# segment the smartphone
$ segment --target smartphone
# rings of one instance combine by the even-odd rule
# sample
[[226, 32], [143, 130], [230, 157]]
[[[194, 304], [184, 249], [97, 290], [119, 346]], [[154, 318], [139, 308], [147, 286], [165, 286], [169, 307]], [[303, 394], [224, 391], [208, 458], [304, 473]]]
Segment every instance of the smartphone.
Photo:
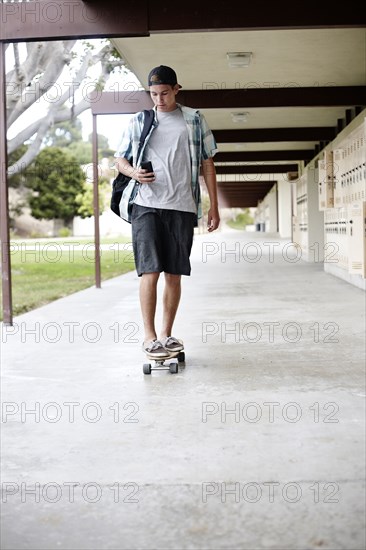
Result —
[[153, 172], [153, 169], [151, 161], [145, 161], [141, 163], [141, 168], [147, 170], [149, 172]]

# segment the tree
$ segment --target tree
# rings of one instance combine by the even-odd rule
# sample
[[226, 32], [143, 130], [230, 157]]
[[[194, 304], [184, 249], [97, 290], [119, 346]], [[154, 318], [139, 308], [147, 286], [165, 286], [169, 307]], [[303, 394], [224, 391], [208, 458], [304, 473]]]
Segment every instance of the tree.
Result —
[[[108, 139], [107, 137], [101, 134], [98, 134], [98, 155], [99, 159], [104, 158], [113, 157], [114, 155], [114, 151], [110, 148], [109, 144]], [[92, 142], [93, 134], [90, 134], [88, 140], [92, 145]]]
[[[76, 196], [76, 201], [79, 205], [77, 213], [81, 218], [85, 218], [90, 217], [94, 214], [93, 201], [93, 185], [89, 182], [85, 181], [83, 185], [83, 191]], [[99, 196], [99, 203], [100, 215], [104, 210], [109, 202], [110, 204], [111, 192], [111, 186], [108, 179], [104, 177], [100, 177], [98, 182]]]
[[[84, 141], [80, 140], [76, 141], [72, 141], [67, 147], [67, 149], [72, 155], [76, 157], [80, 164], [88, 164], [92, 162], [92, 142], [90, 136], [88, 141]], [[109, 147], [108, 138], [101, 134], [98, 134], [98, 162], [103, 158], [110, 158], [114, 160], [114, 151]]]
[[[27, 146], [23, 144], [19, 147], [12, 153], [9, 156], [8, 161], [10, 165], [16, 164], [19, 160], [25, 153], [27, 150]], [[9, 185], [14, 188], [22, 188], [24, 185], [24, 175], [20, 172], [13, 175], [9, 178]]]
[[[23, 115], [36, 104], [43, 100], [45, 114], [34, 120], [8, 141], [8, 151], [9, 155], [25, 144], [26, 150], [17, 161], [9, 165], [9, 176], [17, 174], [26, 168], [34, 160], [41, 148], [48, 131], [52, 126], [56, 128], [66, 121], [74, 120], [81, 113], [90, 107], [90, 103], [96, 99], [104, 88], [109, 77], [114, 70], [120, 70], [127, 73], [123, 61], [108, 40], [101, 41], [102, 47], [97, 51], [94, 43], [83, 41], [84, 51], [81, 55], [75, 51], [75, 46], [80, 46], [81, 42], [75, 40], [32, 42], [25, 44], [27, 54], [25, 60], [21, 61], [20, 44], [13, 43], [14, 67], [6, 76], [7, 108], [7, 123], [9, 128]], [[90, 70], [95, 68], [100, 65], [99, 75], [91, 80]]]
[[[9, 186], [13, 188], [13, 193], [9, 195], [9, 209], [10, 227], [14, 229], [16, 218], [22, 214], [23, 209], [26, 205], [26, 198], [24, 193], [25, 185], [25, 180], [24, 173], [20, 172], [21, 173], [15, 174], [9, 178]], [[9, 163], [13, 164], [17, 162], [26, 151], [27, 147], [24, 145], [22, 145], [12, 153], [9, 157]]]
[[44, 142], [46, 146], [52, 146], [62, 148], [68, 147], [73, 145], [73, 143], [82, 141], [82, 125], [80, 119], [74, 118], [61, 123], [56, 126], [53, 125], [48, 131], [45, 138]]
[[85, 141], [76, 141], [71, 143], [67, 150], [71, 154], [74, 156], [81, 165], [85, 165], [91, 163], [93, 158], [92, 153], [92, 148], [91, 144]]
[[40, 152], [31, 167], [26, 170], [26, 183], [31, 192], [29, 199], [29, 204], [31, 208], [31, 213], [35, 218], [48, 220], [59, 219], [63, 220], [66, 225], [69, 225], [77, 214], [80, 205], [76, 198], [83, 190], [83, 185], [85, 180], [85, 176], [76, 159], [71, 155], [58, 148], [52, 147], [47, 147]]

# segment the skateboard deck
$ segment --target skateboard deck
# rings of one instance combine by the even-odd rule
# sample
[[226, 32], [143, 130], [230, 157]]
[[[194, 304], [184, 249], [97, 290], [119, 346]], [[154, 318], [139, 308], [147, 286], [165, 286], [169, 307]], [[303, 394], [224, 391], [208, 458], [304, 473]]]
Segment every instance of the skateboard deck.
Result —
[[170, 352], [169, 356], [162, 358], [158, 358], [150, 354], [146, 353], [146, 356], [149, 362], [143, 364], [143, 370], [144, 374], [151, 374], [151, 370], [169, 370], [172, 374], [178, 372], [179, 363], [183, 363], [185, 360], [185, 354], [184, 350], [174, 352]]

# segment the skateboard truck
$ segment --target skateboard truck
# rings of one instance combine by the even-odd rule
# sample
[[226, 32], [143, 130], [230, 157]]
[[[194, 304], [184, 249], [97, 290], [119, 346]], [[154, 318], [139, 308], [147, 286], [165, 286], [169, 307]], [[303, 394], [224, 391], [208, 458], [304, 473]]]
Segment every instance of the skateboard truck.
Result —
[[[183, 350], [178, 352], [171, 352], [169, 356], [164, 358], [158, 358], [147, 354], [147, 358], [154, 363], [143, 363], [143, 374], [151, 374], [151, 370], [169, 370], [173, 374], [178, 373], [178, 369], [179, 363], [183, 363], [185, 360], [185, 354]], [[170, 362], [171, 359], [176, 359], [176, 361]]]

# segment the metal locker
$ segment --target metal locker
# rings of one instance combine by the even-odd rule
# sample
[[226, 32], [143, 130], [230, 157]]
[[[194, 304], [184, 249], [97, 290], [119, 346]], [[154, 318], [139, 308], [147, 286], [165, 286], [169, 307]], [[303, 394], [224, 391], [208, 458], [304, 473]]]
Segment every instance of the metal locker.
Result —
[[348, 271], [349, 263], [349, 251], [348, 247], [349, 241], [349, 229], [347, 226], [348, 216], [347, 207], [341, 207], [338, 211], [338, 226], [339, 230], [337, 243], [339, 248], [337, 254], [338, 262], [338, 266]]
[[327, 208], [334, 208], [334, 201], [333, 188], [334, 184], [333, 179], [333, 152], [325, 150], [323, 159], [319, 160], [318, 167], [318, 186], [319, 206], [319, 210], [323, 211]]
[[343, 149], [334, 149], [333, 152], [333, 189], [334, 207], [341, 207], [343, 204], [343, 184], [344, 164], [343, 157], [344, 153]]
[[345, 145], [344, 149], [345, 153], [344, 157], [345, 165], [345, 185], [343, 189], [345, 192], [345, 197], [344, 204], [352, 204], [358, 201], [362, 201], [366, 200], [366, 176], [365, 172], [366, 168], [366, 135], [365, 137], [366, 121], [358, 127], [346, 138], [344, 143]]
[[350, 205], [348, 209], [348, 218], [349, 234], [348, 238], [349, 246], [349, 272], [352, 274], [359, 274], [366, 279], [366, 201], [358, 201]]

